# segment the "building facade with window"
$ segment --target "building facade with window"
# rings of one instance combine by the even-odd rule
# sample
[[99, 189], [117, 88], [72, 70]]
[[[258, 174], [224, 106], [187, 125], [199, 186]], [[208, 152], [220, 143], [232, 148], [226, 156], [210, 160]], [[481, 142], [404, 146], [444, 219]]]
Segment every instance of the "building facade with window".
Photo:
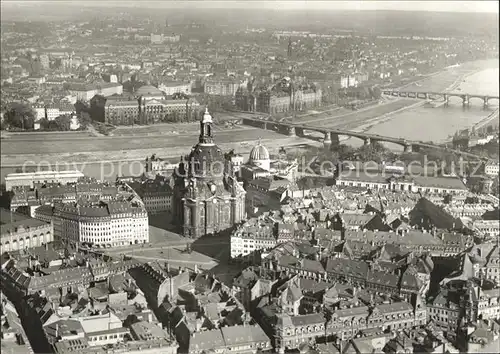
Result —
[[191, 83], [189, 82], [175, 81], [168, 81], [161, 83], [158, 87], [158, 89], [164, 93], [165, 95], [170, 96], [174, 95], [176, 93], [182, 93], [188, 95], [192, 94], [191, 93]]
[[107, 101], [105, 105], [104, 111], [105, 123], [115, 125], [133, 125], [138, 118], [139, 114], [139, 103], [135, 100], [131, 100], [129, 101]]
[[336, 180], [336, 185], [341, 186], [358, 187], [377, 190], [386, 189], [396, 191], [407, 191], [416, 193], [443, 194], [463, 194], [468, 192], [467, 188], [461, 179], [454, 177], [442, 177], [420, 176], [414, 176], [410, 178], [407, 176], [392, 176], [388, 178], [386, 176], [371, 174], [361, 171], [346, 171], [340, 173]]
[[59, 183], [63, 184], [72, 183], [76, 183], [79, 179], [84, 177], [84, 174], [79, 171], [35, 171], [37, 172], [21, 173], [14, 173], [8, 174], [5, 178], [5, 185], [7, 191], [11, 191], [14, 186], [28, 186], [34, 189], [35, 184], [42, 183]]
[[500, 164], [497, 162], [490, 162], [485, 165], [485, 174], [491, 176], [498, 176], [500, 172]]
[[141, 118], [147, 120], [143, 123], [158, 123], [163, 121], [180, 122], [185, 122], [190, 121], [196, 118], [198, 114], [200, 106], [198, 102], [194, 98], [185, 99], [167, 100], [163, 99], [159, 100], [155, 99], [147, 99], [141, 96], [139, 107]]
[[61, 240], [71, 243], [87, 243], [101, 247], [122, 246], [149, 242], [149, 232], [148, 215], [143, 203], [137, 198], [131, 201], [121, 200], [116, 200], [92, 202], [81, 200], [75, 203], [56, 203], [52, 210], [53, 215], [52, 217], [54, 228], [54, 239]]
[[52, 224], [39, 220], [26, 217], [20, 220], [6, 223], [2, 220], [2, 224], [0, 226], [0, 248], [2, 253], [7, 252], [19, 251], [29, 248], [42, 246], [43, 245], [52, 242], [54, 237]]

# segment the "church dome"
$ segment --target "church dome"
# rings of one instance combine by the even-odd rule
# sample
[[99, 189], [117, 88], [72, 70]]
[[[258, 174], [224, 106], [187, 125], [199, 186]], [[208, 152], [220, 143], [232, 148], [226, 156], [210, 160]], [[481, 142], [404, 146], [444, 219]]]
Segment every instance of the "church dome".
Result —
[[205, 171], [205, 173], [209, 175], [212, 174], [220, 174], [223, 172], [224, 162], [224, 156], [221, 150], [217, 145], [197, 144], [193, 148], [189, 156], [189, 163], [195, 175], [203, 175]]
[[249, 162], [256, 161], [269, 160], [270, 158], [269, 152], [265, 146], [264, 146], [259, 142], [251, 151], [250, 153]]

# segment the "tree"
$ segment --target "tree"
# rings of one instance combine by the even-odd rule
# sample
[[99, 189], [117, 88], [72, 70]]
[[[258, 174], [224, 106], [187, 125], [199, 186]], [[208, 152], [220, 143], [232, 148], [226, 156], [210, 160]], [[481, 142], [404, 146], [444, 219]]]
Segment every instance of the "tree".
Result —
[[301, 177], [297, 182], [298, 187], [303, 190], [309, 190], [315, 187], [315, 185], [313, 179], [310, 177]]
[[355, 151], [351, 146], [344, 144], [339, 144], [338, 146], [333, 148], [337, 152], [339, 160], [348, 160], [353, 158]]
[[88, 111], [90, 114], [93, 121], [105, 122], [105, 107], [106, 99], [104, 96], [100, 95], [96, 95], [92, 98], [90, 108]]
[[71, 116], [69, 115], [62, 115], [58, 117], [56, 117], [54, 121], [59, 131], [67, 131], [71, 129]]
[[40, 125], [40, 129], [43, 130], [49, 130], [50, 123], [48, 119], [47, 118], [43, 118], [38, 121], [38, 122]]
[[387, 149], [381, 144], [377, 142], [373, 142], [369, 145], [364, 145], [358, 149], [358, 153], [362, 161], [374, 161], [380, 163], [386, 157], [387, 153]]
[[77, 101], [74, 105], [77, 115], [81, 114], [81, 112], [85, 112], [90, 113], [90, 108], [86, 103], [81, 101]]
[[92, 122], [92, 120], [90, 114], [87, 112], [81, 112], [78, 116], [78, 121], [82, 129], [83, 128], [87, 128]]
[[28, 104], [16, 102], [10, 104], [8, 109], [4, 116], [5, 121], [6, 125], [10, 127], [14, 127], [24, 129], [33, 129], [34, 125], [35, 117], [35, 113], [33, 109]]
[[380, 99], [382, 94], [381, 90], [378, 86], [374, 86], [371, 91], [372, 91], [372, 97], [375, 99]]
[[178, 123], [176, 122], [181, 122], [183, 121], [182, 117], [183, 118], [178, 112], [177, 110], [173, 110], [171, 117], [171, 119], [172, 121]]

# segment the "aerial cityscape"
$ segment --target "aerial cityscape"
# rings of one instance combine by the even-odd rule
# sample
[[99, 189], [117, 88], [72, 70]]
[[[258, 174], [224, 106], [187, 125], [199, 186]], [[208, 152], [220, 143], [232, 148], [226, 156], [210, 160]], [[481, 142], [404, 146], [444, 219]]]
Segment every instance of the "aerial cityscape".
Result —
[[1, 2], [0, 149], [1, 353], [112, 354], [304, 353], [313, 354], [500, 353], [499, 30], [499, 1], [139, 1], [6, 1]]

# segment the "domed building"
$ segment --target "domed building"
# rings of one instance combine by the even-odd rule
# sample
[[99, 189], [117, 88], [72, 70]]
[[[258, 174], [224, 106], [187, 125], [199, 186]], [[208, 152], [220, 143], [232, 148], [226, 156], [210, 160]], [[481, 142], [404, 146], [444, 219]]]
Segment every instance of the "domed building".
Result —
[[258, 145], [257, 145], [251, 150], [248, 163], [250, 165], [258, 167], [267, 171], [271, 170], [270, 169], [270, 161], [271, 163], [269, 152], [266, 147], [262, 145], [260, 141], [259, 141]]
[[200, 129], [199, 142], [192, 149], [189, 155], [181, 157], [181, 161], [174, 173], [174, 197], [173, 204], [174, 218], [186, 237], [197, 238], [209, 234], [215, 234], [228, 229], [245, 218], [245, 192], [241, 184], [232, 176], [226, 174], [224, 156], [220, 148], [214, 143], [212, 118], [207, 109], [200, 123]]
[[[260, 178], [277, 177], [293, 180], [298, 167], [297, 161], [288, 161], [285, 156], [280, 156], [276, 159], [272, 159], [268, 150], [259, 140], [258, 144], [251, 150], [247, 163], [238, 168], [240, 178], [245, 181], [248, 181]], [[234, 166], [236, 159], [233, 158], [234, 161], [228, 163]]]

